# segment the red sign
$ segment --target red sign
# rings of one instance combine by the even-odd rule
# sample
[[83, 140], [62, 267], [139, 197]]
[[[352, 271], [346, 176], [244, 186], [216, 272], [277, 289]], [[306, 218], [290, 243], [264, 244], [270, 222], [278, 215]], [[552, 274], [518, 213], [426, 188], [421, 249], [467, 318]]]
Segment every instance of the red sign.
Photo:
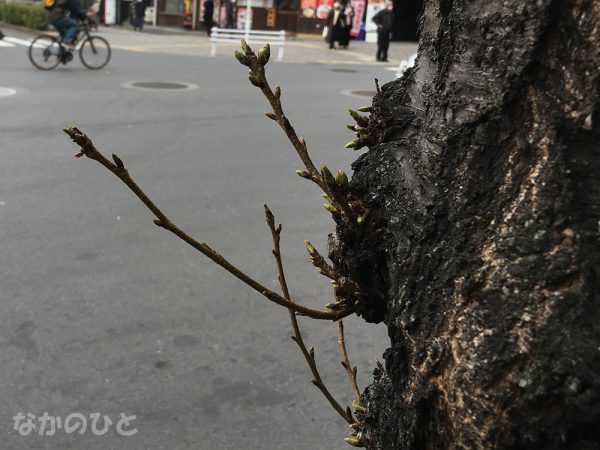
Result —
[[355, 38], [359, 36], [366, 6], [366, 0], [351, 0], [351, 4], [354, 10], [354, 15], [352, 23], [352, 27], [350, 32], [351, 36]]

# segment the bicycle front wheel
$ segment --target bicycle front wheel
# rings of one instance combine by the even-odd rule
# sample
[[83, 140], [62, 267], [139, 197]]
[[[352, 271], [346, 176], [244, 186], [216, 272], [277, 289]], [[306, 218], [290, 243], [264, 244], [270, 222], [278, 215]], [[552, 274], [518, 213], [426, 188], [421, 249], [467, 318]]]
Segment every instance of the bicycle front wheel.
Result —
[[28, 55], [31, 62], [35, 67], [41, 70], [50, 70], [59, 65], [63, 51], [58, 39], [50, 35], [40, 35], [33, 40], [28, 50]]
[[82, 62], [87, 68], [96, 70], [104, 67], [109, 62], [111, 55], [111, 50], [109, 44], [104, 38], [97, 36], [91, 36], [82, 42], [79, 52], [80, 58]]

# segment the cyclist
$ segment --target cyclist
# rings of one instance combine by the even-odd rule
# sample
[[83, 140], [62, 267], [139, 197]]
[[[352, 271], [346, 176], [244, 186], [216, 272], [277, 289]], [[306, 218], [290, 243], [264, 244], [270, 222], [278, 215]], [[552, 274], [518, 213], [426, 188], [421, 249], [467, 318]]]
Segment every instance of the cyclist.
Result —
[[55, 4], [49, 12], [48, 17], [48, 22], [54, 26], [59, 32], [63, 38], [63, 45], [66, 49], [73, 50], [75, 47], [75, 40], [79, 27], [77, 20], [81, 20], [82, 21], [86, 19], [86, 13], [81, 7], [78, 0], [55, 0]]

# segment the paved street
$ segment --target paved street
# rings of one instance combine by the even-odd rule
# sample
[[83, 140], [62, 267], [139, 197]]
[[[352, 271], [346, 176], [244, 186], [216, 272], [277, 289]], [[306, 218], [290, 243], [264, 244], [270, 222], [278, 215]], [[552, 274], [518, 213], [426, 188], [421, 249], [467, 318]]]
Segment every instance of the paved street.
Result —
[[[247, 71], [230, 56], [234, 47], [225, 47], [218, 57], [209, 57], [209, 39], [199, 34], [136, 33], [118, 28], [99, 29], [113, 46], [113, 58], [103, 71], [89, 71], [78, 59], [47, 73], [35, 69], [27, 58], [26, 45], [32, 34], [0, 24], [8, 39], [0, 44], [0, 251], [1, 258], [0, 379], [2, 449], [211, 449], [287, 449], [291, 450], [344, 449], [348, 428], [310, 382], [310, 372], [292, 339], [287, 310], [271, 304], [177, 238], [152, 224], [152, 214], [111, 174], [94, 161], [72, 157], [78, 151], [61, 129], [72, 122], [91, 136], [101, 152], [118, 154], [139, 184], [174, 221], [193, 236], [208, 243], [265, 285], [277, 289], [269, 232], [264, 223], [262, 205], [267, 202], [283, 225], [282, 246], [292, 297], [315, 308], [331, 301], [329, 284], [309, 264], [303, 240], [308, 239], [324, 252], [333, 224], [316, 189], [293, 173], [301, 164], [279, 129], [265, 115], [267, 101], [247, 81]], [[321, 40], [290, 41], [283, 62], [268, 63], [270, 83], [281, 84], [286, 115], [307, 141], [315, 162], [351, 172], [350, 164], [359, 154], [342, 147], [353, 137], [344, 125], [351, 122], [346, 109], [371, 103], [369, 98], [341, 95], [346, 90], [373, 91], [375, 77], [383, 84], [396, 78], [392, 67], [416, 50], [414, 44], [393, 44], [390, 65], [373, 63], [373, 44], [352, 43], [349, 51], [329, 51]], [[337, 351], [336, 324], [301, 320], [308, 346], [314, 346], [322, 376], [340, 402], [347, 405], [353, 397]], [[350, 359], [359, 367], [359, 384], [363, 389], [388, 343], [385, 327], [350, 318], [346, 324]], [[80, 412], [88, 417], [88, 430], [67, 433], [63, 428], [51, 436], [40, 436], [37, 429], [23, 437], [11, 427], [18, 412], [63, 417]], [[90, 417], [94, 412], [109, 416], [113, 423], [104, 436], [95, 436]], [[137, 416], [131, 425], [138, 433], [128, 438], [115, 431], [121, 413]], [[135, 82], [185, 83], [189, 89], [132, 89]]]

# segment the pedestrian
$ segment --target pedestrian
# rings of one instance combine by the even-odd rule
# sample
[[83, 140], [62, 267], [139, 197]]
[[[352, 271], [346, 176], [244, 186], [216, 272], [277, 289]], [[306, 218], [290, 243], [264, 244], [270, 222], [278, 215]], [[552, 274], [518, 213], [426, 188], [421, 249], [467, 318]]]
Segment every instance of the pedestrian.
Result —
[[235, 0], [228, 0], [226, 10], [226, 26], [231, 29], [235, 28], [234, 14], [235, 6]]
[[134, 27], [134, 31], [136, 30], [143, 31], [144, 22], [145, 16], [146, 4], [145, 0], [135, 0], [133, 11], [134, 13], [133, 23]]
[[338, 41], [339, 42], [343, 27], [345, 26], [344, 15], [343, 9], [340, 3], [336, 0], [333, 5], [333, 8], [329, 11], [326, 23], [329, 32], [328, 39], [330, 49], [335, 49], [335, 42]]
[[0, 29], [0, 39], [1, 41], [4, 37], [4, 35], [1, 31]]
[[354, 16], [354, 9], [351, 4], [349, 0], [342, 1], [342, 7], [344, 11], [344, 18], [345, 26], [341, 30], [340, 35], [339, 46], [343, 49], [347, 49], [349, 44], [350, 38], [350, 34], [352, 27]]
[[390, 0], [386, 1], [384, 9], [380, 10], [373, 18], [372, 20], [377, 26], [377, 49], [376, 60], [382, 62], [388, 62], [387, 55], [390, 39], [390, 35], [393, 23], [393, 4]]
[[205, 0], [204, 4], [204, 8], [203, 21], [208, 36], [212, 35], [211, 34], [211, 30], [214, 25], [213, 19], [214, 9], [214, 4], [213, 0]]

